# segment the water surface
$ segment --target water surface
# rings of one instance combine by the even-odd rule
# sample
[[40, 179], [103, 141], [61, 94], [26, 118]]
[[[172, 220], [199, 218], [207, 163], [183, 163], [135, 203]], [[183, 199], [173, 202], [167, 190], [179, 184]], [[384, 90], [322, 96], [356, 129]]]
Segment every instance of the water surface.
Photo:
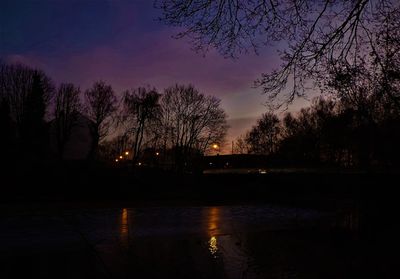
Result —
[[346, 237], [338, 239], [329, 229], [334, 221], [332, 214], [312, 210], [264, 205], [257, 206], [161, 207], [66, 209], [48, 210], [20, 210], [2, 215], [0, 223], [0, 259], [3, 266], [0, 272], [0, 278], [11, 278], [23, 275], [40, 278], [351, 278], [360, 274], [358, 268], [362, 259], [357, 249], [357, 242]]

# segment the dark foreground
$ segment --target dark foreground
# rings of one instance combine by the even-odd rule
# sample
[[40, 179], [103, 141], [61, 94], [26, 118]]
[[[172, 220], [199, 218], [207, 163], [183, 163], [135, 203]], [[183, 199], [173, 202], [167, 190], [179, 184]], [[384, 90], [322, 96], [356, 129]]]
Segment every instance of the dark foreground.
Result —
[[397, 197], [398, 177], [396, 173], [332, 172], [268, 172], [264, 174], [226, 174], [177, 176], [163, 173], [131, 173], [118, 169], [104, 171], [90, 170], [80, 173], [65, 169], [48, 172], [46, 177], [39, 172], [24, 173], [23, 178], [17, 178], [4, 187], [0, 211], [0, 278], [398, 278], [396, 246], [398, 236]]
[[80, 207], [67, 208], [59, 207], [52, 209], [35, 205], [23, 208], [7, 206], [11, 212], [4, 214], [4, 206], [0, 226], [1, 233], [0, 246], [1, 278], [397, 278], [396, 259], [391, 256], [392, 244], [387, 236], [376, 239], [359, 237], [354, 231], [357, 221], [353, 215], [341, 216], [325, 211], [268, 205], [244, 206], [151, 206], [130, 208]]

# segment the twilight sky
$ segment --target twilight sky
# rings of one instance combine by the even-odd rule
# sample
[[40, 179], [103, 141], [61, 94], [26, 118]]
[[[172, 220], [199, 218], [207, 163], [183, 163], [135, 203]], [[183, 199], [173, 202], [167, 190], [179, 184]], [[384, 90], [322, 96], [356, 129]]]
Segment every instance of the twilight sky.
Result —
[[[253, 81], [262, 73], [270, 70], [280, 64], [275, 50], [265, 48], [259, 55], [249, 54], [243, 55], [237, 60], [225, 59], [213, 50], [204, 56], [191, 50], [191, 45], [183, 40], [177, 40], [170, 37], [178, 31], [157, 21], [159, 11], [153, 8], [153, 0], [0, 0], [0, 58], [8, 62], [19, 62], [42, 69], [58, 84], [62, 82], [73, 82], [85, 90], [95, 81], [101, 79], [111, 84], [118, 94], [127, 89], [145, 85], [152, 85], [160, 90], [175, 83], [193, 84], [203, 93], [219, 97], [228, 115], [231, 128], [228, 134], [228, 141], [245, 132], [266, 109], [263, 104], [267, 98], [261, 94], [261, 89], [252, 89]], [[290, 110], [295, 110], [306, 102], [300, 99]]]

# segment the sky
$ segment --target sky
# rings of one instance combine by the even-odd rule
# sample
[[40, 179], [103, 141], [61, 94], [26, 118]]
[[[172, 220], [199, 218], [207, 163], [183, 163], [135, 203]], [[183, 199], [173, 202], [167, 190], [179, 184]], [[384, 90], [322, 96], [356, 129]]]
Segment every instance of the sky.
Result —
[[[222, 57], [216, 50], [211, 50], [205, 55], [194, 52], [189, 42], [183, 39], [178, 40], [172, 37], [179, 31], [159, 21], [160, 11], [153, 7], [153, 0], [0, 0], [0, 59], [10, 63], [17, 62], [42, 69], [58, 84], [65, 82], [71, 82], [79, 86], [84, 90], [90, 87], [94, 81], [103, 80], [112, 85], [118, 96], [125, 90], [141, 86], [151, 85], [161, 90], [176, 83], [193, 85], [206, 95], [214, 95], [221, 99], [222, 106], [226, 111], [230, 128], [228, 134], [227, 143], [246, 132], [267, 109], [265, 106], [266, 96], [261, 94], [261, 88], [253, 88], [253, 82], [264, 72], [268, 72], [281, 64], [276, 50], [265, 48], [257, 55], [252, 53], [244, 54], [235, 60]], [[296, 110], [307, 103], [303, 100], [299, 100], [290, 109]]]

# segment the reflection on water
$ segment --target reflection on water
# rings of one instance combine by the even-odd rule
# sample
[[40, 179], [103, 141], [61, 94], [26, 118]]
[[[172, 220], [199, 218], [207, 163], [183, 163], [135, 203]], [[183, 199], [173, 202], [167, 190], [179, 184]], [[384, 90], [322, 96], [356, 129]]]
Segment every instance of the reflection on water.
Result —
[[209, 244], [209, 250], [212, 256], [217, 257], [218, 248], [217, 243], [217, 238], [214, 236], [212, 236], [208, 242]]
[[120, 236], [121, 244], [124, 246], [128, 246], [129, 244], [129, 228], [130, 222], [129, 217], [129, 213], [127, 208], [123, 208], [121, 212], [120, 229]]
[[[216, 269], [220, 271], [216, 274], [223, 274], [222, 278], [243, 278], [244, 274], [246, 278], [252, 278], [254, 274], [249, 264], [252, 260], [251, 256], [246, 251], [245, 247], [241, 246], [240, 235], [233, 229], [235, 226], [235, 221], [240, 221], [232, 218], [236, 211], [225, 207], [206, 207], [206, 230], [209, 236], [207, 243], [210, 254]], [[216, 276], [219, 278], [222, 276]]]
[[208, 215], [208, 231], [211, 236], [213, 236], [219, 233], [220, 233], [218, 229], [219, 229], [220, 213], [220, 208], [216, 207], [209, 207], [211, 208], [206, 208]]
[[217, 207], [209, 207], [211, 208], [207, 208], [207, 225], [208, 223], [207, 229], [208, 233], [210, 236], [210, 238], [208, 242], [209, 246], [209, 250], [212, 256], [215, 258], [217, 257], [218, 248], [217, 243], [217, 236], [219, 232], [218, 227], [219, 229], [220, 213], [220, 209]]
[[[331, 233], [326, 233], [323, 228], [315, 229], [315, 224], [324, 224], [323, 219], [327, 217], [317, 211], [268, 206], [258, 206], [184, 207], [156, 207], [111, 209], [68, 212], [69, 220], [75, 219], [73, 230], [61, 219], [54, 215], [49, 223], [50, 215], [31, 217], [28, 212], [26, 218], [12, 226], [0, 219], [0, 228], [3, 235], [0, 239], [0, 252], [13, 251], [14, 255], [5, 253], [0, 257], [0, 261], [10, 262], [17, 259], [19, 255], [26, 255], [24, 266], [33, 261], [29, 274], [52, 274], [43, 269], [72, 270], [70, 275], [62, 278], [243, 278], [349, 278], [360, 277], [356, 264], [362, 263], [363, 258], [358, 254], [353, 241], [340, 246]], [[95, 262], [89, 267], [92, 277], [75, 276], [83, 272], [85, 262]], [[57, 250], [61, 252], [66, 261], [58, 260], [52, 253]], [[355, 215], [344, 220], [352, 225], [357, 224]], [[107, 276], [97, 276], [105, 270], [109, 272]], [[9, 278], [2, 276], [0, 268], [0, 278]], [[89, 244], [93, 249], [86, 249]], [[58, 278], [49, 276], [44, 278]]]

